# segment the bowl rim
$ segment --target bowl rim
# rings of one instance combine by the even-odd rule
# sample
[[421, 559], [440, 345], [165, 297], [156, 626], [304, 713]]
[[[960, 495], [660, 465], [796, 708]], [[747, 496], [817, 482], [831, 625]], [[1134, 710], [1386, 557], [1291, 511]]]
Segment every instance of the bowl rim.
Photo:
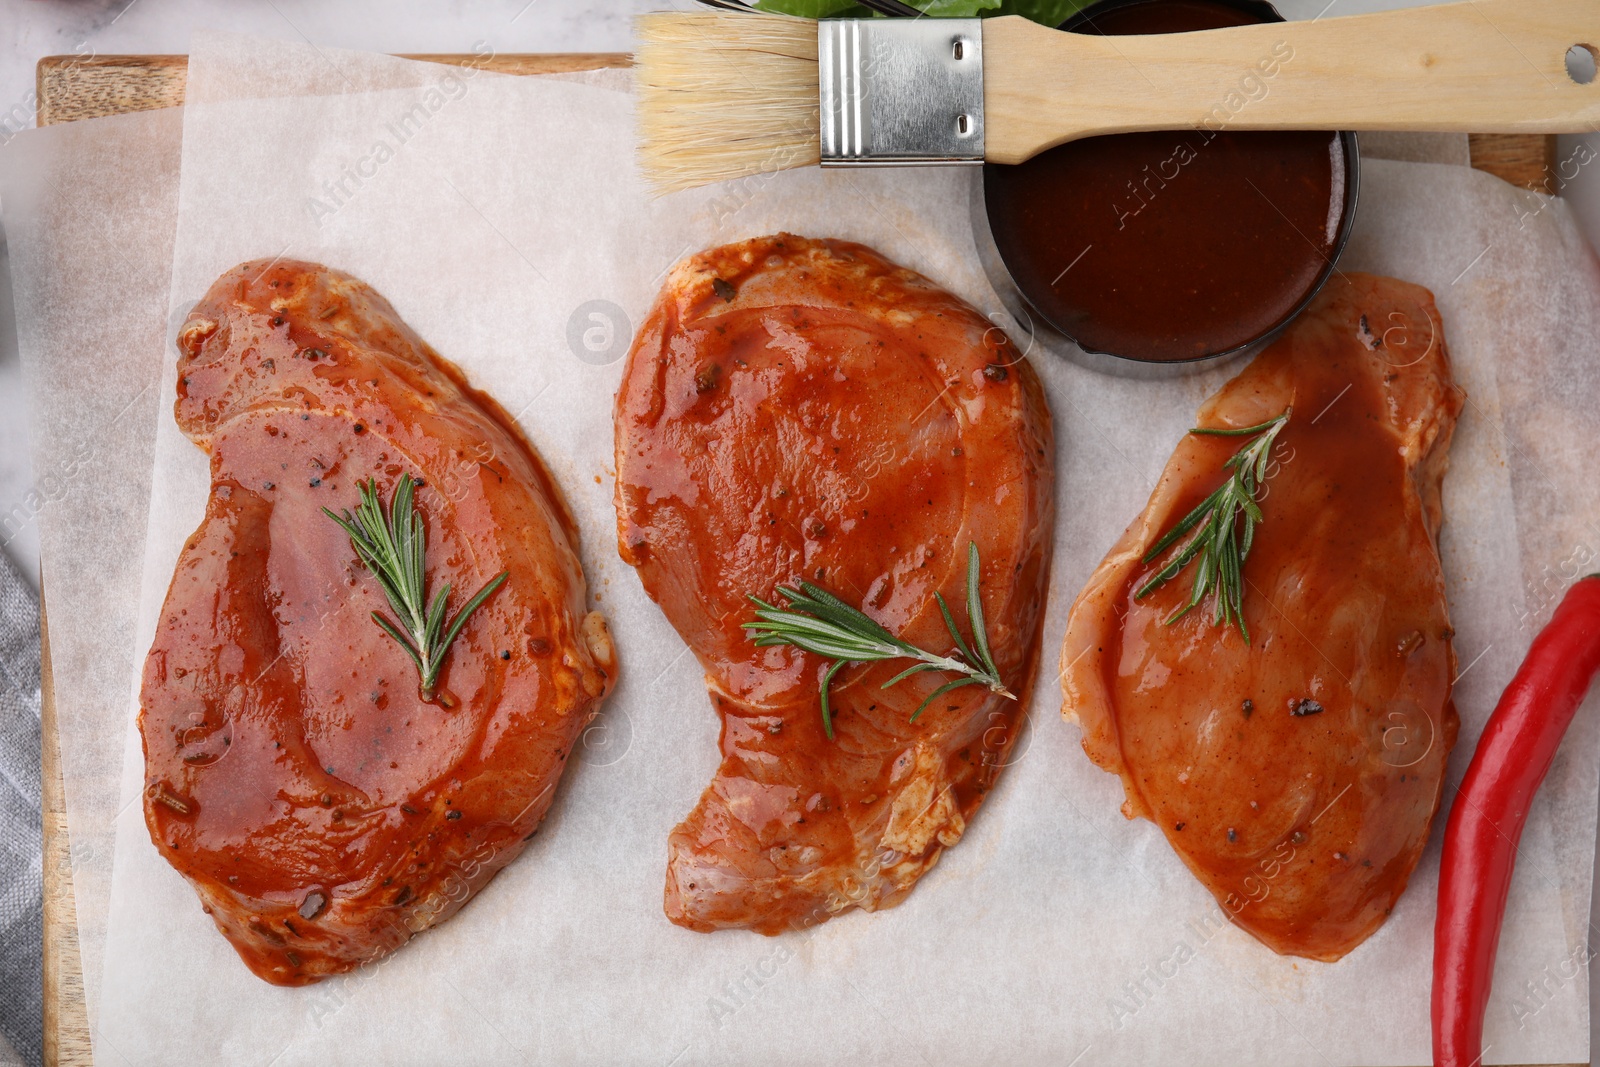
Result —
[[[1012, 288], [1033, 316], [1085, 353], [1097, 357], [1107, 357], [1133, 364], [1179, 367], [1224, 360], [1270, 344], [1313, 302], [1336, 272], [1353, 230], [1359, 197], [1360, 177], [1359, 141], [1354, 131], [1342, 130], [1338, 132], [1344, 167], [1344, 199], [1335, 239], [1319, 273], [1298, 302], [1271, 325], [1250, 338], [1229, 347], [1182, 359], [1154, 359], [1120, 353], [1086, 345], [1038, 306], [1023, 287], [1017, 283], [998, 240], [990, 238]], [[1063, 32], [1077, 32], [1096, 17], [1115, 10], [1170, 0], [1097, 0], [1068, 17], [1057, 28]], [[1258, 15], [1261, 23], [1289, 21], [1267, 0], [1200, 0]], [[984, 163], [982, 184], [985, 218], [992, 236], [996, 230], [988, 179], [990, 168], [1003, 165]]]

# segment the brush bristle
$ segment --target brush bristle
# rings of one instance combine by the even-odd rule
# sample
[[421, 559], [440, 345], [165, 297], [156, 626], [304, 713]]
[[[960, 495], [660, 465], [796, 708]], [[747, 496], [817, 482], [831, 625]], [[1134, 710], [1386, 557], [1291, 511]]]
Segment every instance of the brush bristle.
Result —
[[636, 58], [641, 169], [653, 186], [664, 192], [766, 172], [818, 163], [820, 155], [816, 22], [806, 19], [771, 15], [658, 13], [641, 16], [636, 22], [640, 45]]

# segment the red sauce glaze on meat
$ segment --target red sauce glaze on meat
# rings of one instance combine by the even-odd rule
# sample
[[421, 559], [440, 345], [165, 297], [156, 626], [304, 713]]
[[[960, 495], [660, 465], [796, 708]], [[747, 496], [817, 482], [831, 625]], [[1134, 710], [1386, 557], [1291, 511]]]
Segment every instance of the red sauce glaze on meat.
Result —
[[[212, 485], [205, 518], [182, 551], [145, 667], [139, 720], [146, 762], [144, 809], [152, 839], [165, 858], [194, 885], [207, 911], [254, 973], [274, 984], [301, 985], [373, 960], [450, 915], [519, 853], [546, 813], [574, 740], [614, 681], [616, 665], [602, 616], [588, 612], [574, 526], [558, 491], [510, 419], [427, 346], [377, 293], [353, 277], [314, 264], [281, 260], [243, 263], [218, 279], [181, 329], [177, 423], [210, 456]], [[449, 653], [440, 684], [448, 700], [423, 702], [414, 663], [369, 617], [390, 607], [341, 530], [320, 511], [355, 507], [359, 481], [375, 477], [385, 504], [404, 472], [424, 482], [417, 498], [427, 528], [427, 594], [451, 583], [451, 614], [502, 569], [510, 578], [468, 621]]]
[[1243, 614], [1251, 639], [1213, 624], [1209, 601], [1170, 626], [1166, 621], [1191, 594], [1192, 568], [1140, 601], [1132, 595], [1163, 562], [1141, 562], [1149, 547], [1223, 481], [1223, 464], [1243, 443], [1240, 438], [1187, 436], [1178, 445], [1147, 506], [1093, 574], [1072, 610], [1062, 653], [1064, 714], [1081, 725], [1089, 758], [1124, 781], [1126, 815], [1150, 818], [1233, 921], [1278, 952], [1332, 961], [1350, 951], [1385, 922], [1426, 844], [1459, 721], [1450, 696], [1456, 665], [1437, 543], [1442, 518], [1441, 483], [1463, 394], [1453, 382], [1438, 313], [1426, 289], [1391, 279], [1348, 273], [1333, 280], [1288, 332], [1201, 407], [1195, 426], [1250, 427], [1294, 409], [1278, 440], [1244, 577]]
[[862, 245], [778, 235], [709, 250], [676, 267], [634, 343], [617, 402], [619, 550], [701, 662], [714, 707], [722, 718], [721, 767], [695, 809], [670, 835], [665, 907], [671, 921], [701, 931], [740, 926], [770, 934], [819, 922], [853, 906], [871, 910], [896, 903], [960, 836], [998, 774], [1016, 734], [1022, 705], [976, 686], [955, 690], [910, 724], [910, 714], [945, 677], [926, 672], [886, 690], [879, 686], [909, 664], [897, 661], [848, 667], [833, 682], [836, 740], [826, 738], [819, 712], [819, 682], [828, 662], [788, 646], [757, 649], [740, 625], [754, 617], [747, 596], [772, 599], [775, 587], [809, 580], [834, 591], [910, 642], [943, 653], [951, 644], [932, 594], [943, 592], [964, 631], [967, 543], [979, 546], [988, 630], [1001, 675], [1024, 700], [1035, 671], [1051, 544], [1053, 474], [1051, 424], [1038, 379], [1003, 334], [969, 306]]

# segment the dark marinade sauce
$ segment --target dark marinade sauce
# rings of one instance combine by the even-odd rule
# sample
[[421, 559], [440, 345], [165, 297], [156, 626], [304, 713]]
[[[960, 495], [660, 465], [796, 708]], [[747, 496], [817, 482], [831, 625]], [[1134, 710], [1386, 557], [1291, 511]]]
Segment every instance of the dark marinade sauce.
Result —
[[[1177, 362], [1218, 354], [1242, 346], [1286, 321], [1322, 280], [1337, 247], [1345, 194], [1346, 162], [1339, 134], [1330, 132], [1220, 132], [1196, 130], [1122, 134], [1068, 142], [1017, 166], [985, 165], [985, 199], [994, 240], [1018, 288], [1039, 313], [1087, 350], [1150, 361]], [[1178, 32], [1260, 22], [1258, 15], [1213, 0], [1148, 0], [1096, 14], [1077, 31], [1114, 35]], [[1251, 107], [1248, 94], [1271, 93], [1272, 77], [1242, 71], [1240, 84], [1218, 85], [1217, 101], [1239, 113]]]

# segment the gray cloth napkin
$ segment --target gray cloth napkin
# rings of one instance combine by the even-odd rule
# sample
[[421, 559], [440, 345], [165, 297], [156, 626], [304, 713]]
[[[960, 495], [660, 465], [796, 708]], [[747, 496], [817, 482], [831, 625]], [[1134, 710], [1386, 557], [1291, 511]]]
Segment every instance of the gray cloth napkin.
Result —
[[4, 554], [0, 552], [0, 1033], [28, 1065], [42, 1062], [42, 866], [40, 692], [40, 636], [37, 598]]

